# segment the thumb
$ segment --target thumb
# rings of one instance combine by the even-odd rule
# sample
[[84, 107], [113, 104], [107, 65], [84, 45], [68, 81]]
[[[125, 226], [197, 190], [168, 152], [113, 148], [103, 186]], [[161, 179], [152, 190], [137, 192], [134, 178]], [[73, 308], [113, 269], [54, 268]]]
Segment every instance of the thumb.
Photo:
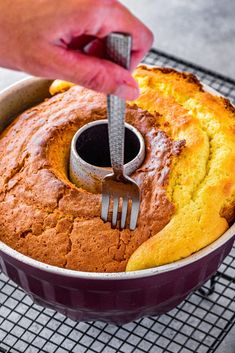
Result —
[[50, 50], [49, 57], [50, 67], [47, 75], [51, 78], [57, 78], [69, 81], [83, 86], [87, 88], [107, 94], [114, 94], [120, 97], [128, 100], [132, 100], [137, 98], [139, 94], [138, 84], [131, 75], [129, 71], [116, 64], [104, 59], [91, 56], [81, 52], [55, 46]]

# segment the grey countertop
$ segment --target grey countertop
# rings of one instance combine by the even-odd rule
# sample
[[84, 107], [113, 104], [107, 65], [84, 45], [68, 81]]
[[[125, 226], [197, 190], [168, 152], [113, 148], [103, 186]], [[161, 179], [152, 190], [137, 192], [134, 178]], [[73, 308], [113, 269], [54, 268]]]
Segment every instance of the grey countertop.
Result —
[[235, 79], [235, 0], [193, 0], [195, 1], [184, 0], [121, 0], [132, 12], [151, 28], [155, 36], [154, 47], [202, 66]]

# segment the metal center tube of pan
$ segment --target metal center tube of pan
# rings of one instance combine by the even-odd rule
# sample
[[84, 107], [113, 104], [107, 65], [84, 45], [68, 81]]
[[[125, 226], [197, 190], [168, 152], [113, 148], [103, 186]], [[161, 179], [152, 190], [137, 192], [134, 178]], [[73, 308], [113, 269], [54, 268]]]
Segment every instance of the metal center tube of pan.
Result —
[[[110, 154], [109, 142], [108, 137], [108, 128], [107, 124], [103, 123], [104, 124], [94, 125], [89, 128], [82, 133], [77, 141], [76, 145], [76, 149], [79, 156], [86, 162], [95, 166], [102, 167], [111, 167]], [[126, 127], [125, 130], [125, 145], [126, 147], [124, 153], [124, 164], [126, 164], [136, 157], [138, 155], [140, 148], [140, 143], [138, 138], [135, 133]]]
[[[73, 138], [71, 145], [70, 160], [69, 171], [70, 179], [76, 186], [81, 187], [93, 193], [101, 193], [101, 184], [104, 177], [112, 172], [110, 157], [109, 141], [108, 136], [108, 125], [107, 120], [99, 120], [87, 124], [77, 131]], [[128, 124], [125, 124], [125, 140], [124, 163], [125, 172], [128, 175], [132, 174], [143, 162], [145, 155], [145, 149], [143, 137], [136, 128]]]

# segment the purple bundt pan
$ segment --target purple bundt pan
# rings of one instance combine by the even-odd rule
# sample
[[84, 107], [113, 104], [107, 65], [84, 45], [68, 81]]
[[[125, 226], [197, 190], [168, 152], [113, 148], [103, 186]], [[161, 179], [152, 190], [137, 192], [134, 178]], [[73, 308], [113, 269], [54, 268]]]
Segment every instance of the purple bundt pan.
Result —
[[[185, 259], [180, 260], [174, 263], [146, 270], [126, 273], [87, 273], [59, 268], [42, 263], [21, 254], [0, 242], [0, 265], [4, 273], [27, 292], [36, 303], [56, 310], [75, 320], [82, 321], [99, 320], [117, 324], [122, 324], [144, 316], [157, 315], [167, 312], [183, 301], [190, 292], [199, 287], [214, 274], [225, 257], [231, 250], [235, 237], [235, 223], [217, 240], [212, 244]], [[0, 94], [0, 130], [7, 126], [16, 115], [22, 111], [47, 97], [50, 80], [31, 78], [22, 81], [12, 86]]]

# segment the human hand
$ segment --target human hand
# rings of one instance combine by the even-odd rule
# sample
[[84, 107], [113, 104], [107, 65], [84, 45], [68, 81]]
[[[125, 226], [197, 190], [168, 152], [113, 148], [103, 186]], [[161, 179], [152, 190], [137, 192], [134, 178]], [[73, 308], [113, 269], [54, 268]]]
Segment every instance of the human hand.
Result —
[[46, 77], [52, 79], [58, 78], [82, 85], [88, 88], [103, 92], [107, 94], [112, 93], [127, 99], [135, 99], [138, 95], [138, 85], [127, 70], [105, 59], [104, 38], [111, 32], [118, 32], [129, 33], [132, 37], [132, 50], [131, 69], [132, 71], [152, 45], [153, 36], [149, 29], [136, 18], [122, 5], [116, 0], [13, 0], [0, 0], [0, 21], [1, 25], [0, 36], [0, 66], [27, 72], [33, 75]]

